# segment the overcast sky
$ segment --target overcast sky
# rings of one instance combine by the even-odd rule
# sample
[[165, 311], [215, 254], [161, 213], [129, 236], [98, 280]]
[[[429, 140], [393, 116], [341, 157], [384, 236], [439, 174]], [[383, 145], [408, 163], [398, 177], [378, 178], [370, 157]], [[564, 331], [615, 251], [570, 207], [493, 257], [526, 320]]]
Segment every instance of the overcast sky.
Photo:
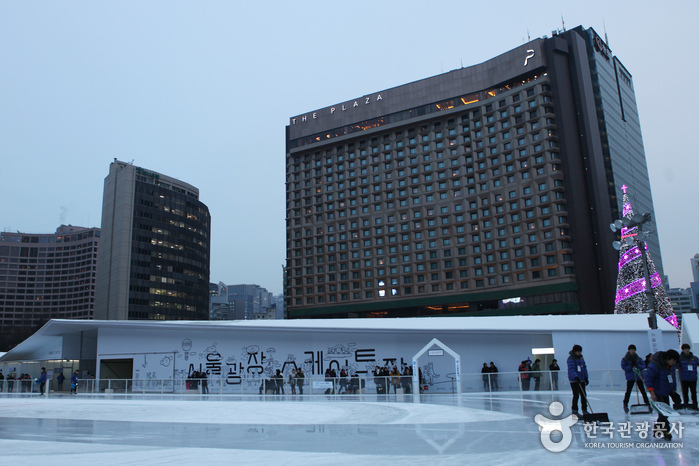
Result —
[[698, 75], [698, 1], [653, 2], [641, 1], [530, 2], [319, 1], [66, 1], [56, 2], [2, 1], [0, 7], [0, 229], [49, 234], [62, 223], [100, 227], [103, 181], [114, 158], [169, 175], [196, 186], [212, 215], [211, 282], [258, 284], [277, 294], [282, 292], [282, 265], [285, 261], [285, 127], [292, 116], [458, 68], [480, 63], [558, 28], [582, 25], [608, 35], [610, 48], [633, 75], [651, 181], [664, 266], [672, 287], [687, 287], [691, 279], [690, 257], [699, 252], [698, 173], [695, 133], [699, 95], [694, 86]]

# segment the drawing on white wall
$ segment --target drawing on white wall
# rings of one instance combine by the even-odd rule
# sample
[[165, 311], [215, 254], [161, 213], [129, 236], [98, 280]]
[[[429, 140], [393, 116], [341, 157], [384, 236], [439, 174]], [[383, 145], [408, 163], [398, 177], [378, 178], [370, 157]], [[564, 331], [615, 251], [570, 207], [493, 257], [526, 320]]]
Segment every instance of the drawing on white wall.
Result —
[[192, 343], [191, 339], [184, 339], [182, 342], [182, 348], [184, 352], [185, 361], [186, 360], [190, 359], [189, 358], [190, 353], [189, 353], [192, 348]]
[[346, 345], [338, 344], [327, 348], [327, 355], [338, 356], [345, 356], [349, 357], [353, 354], [356, 343], [349, 343]]
[[423, 377], [428, 385], [432, 386], [437, 378], [441, 377], [441, 375], [435, 373], [434, 367], [432, 361], [423, 366], [422, 373], [423, 371]]
[[[292, 369], [302, 368], [307, 377], [321, 377], [329, 367], [339, 374], [343, 369], [349, 376], [355, 374], [368, 377], [368, 383], [373, 383], [372, 373], [375, 366], [399, 367], [401, 371], [406, 368], [405, 357], [398, 349], [380, 342], [376, 345], [369, 341], [349, 340], [339, 341], [330, 336], [307, 346], [302, 342], [291, 344], [283, 342], [270, 346], [271, 341], [265, 339], [234, 341], [223, 340], [217, 335], [217, 341], [194, 338], [165, 338], [157, 353], [148, 353], [153, 357], [157, 356], [156, 362], [149, 365], [148, 356], [143, 353], [134, 353], [134, 379], [142, 378], [143, 389], [160, 391], [173, 385], [168, 380], [181, 384], [195, 372], [204, 372], [208, 374], [210, 386], [220, 387], [224, 391], [239, 391], [251, 387], [256, 393], [262, 379], [271, 379], [279, 368], [286, 381]], [[448, 390], [450, 385], [442, 383], [446, 374], [454, 368], [444, 367], [439, 360], [421, 365], [425, 383], [434, 386], [437, 391]], [[146, 383], [146, 370], [163, 381], [154, 381], [150, 385]]]
[[255, 363], [257, 363], [257, 355], [259, 352], [259, 345], [249, 345], [242, 348], [242, 357], [244, 361], [247, 357], [247, 364], [250, 364], [251, 360], [254, 358]]

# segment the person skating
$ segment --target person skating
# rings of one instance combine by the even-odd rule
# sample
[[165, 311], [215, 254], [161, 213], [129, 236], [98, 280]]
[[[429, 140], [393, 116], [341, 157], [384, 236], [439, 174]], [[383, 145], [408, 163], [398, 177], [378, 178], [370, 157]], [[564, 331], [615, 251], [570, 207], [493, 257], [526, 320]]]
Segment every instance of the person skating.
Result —
[[[692, 354], [690, 345], [686, 343], [682, 345], [682, 351], [679, 355], [679, 362], [680, 376], [684, 406], [697, 410], [697, 395], [696, 391], [697, 379], [697, 370], [699, 363], [699, 358], [698, 358]], [[690, 406], [688, 394], [691, 392], [692, 398], [692, 403]]]
[[621, 361], [621, 367], [625, 372], [625, 376], [627, 383], [626, 392], [623, 401], [623, 408], [625, 413], [629, 412], [628, 404], [634, 385], [636, 385], [640, 390], [646, 405], [649, 405], [649, 401], [646, 393], [643, 387], [642, 382], [634, 372], [634, 368], [643, 371], [646, 367], [644, 360], [636, 354], [636, 346], [632, 344], [628, 346], [628, 351]]
[[575, 344], [571, 350], [567, 361], [569, 382], [573, 393], [572, 406], [572, 411], [578, 418], [581, 417], [578, 411], [578, 399], [581, 400], [583, 415], [588, 414], [587, 409], [587, 403], [586, 392], [584, 387], [589, 384], [588, 374], [585, 361], [582, 355], [582, 346]]
[[[674, 367], [679, 359], [679, 354], [674, 350], [670, 350], [653, 354], [645, 372], [644, 381], [647, 389], [650, 393], [653, 401], [668, 403], [671, 396], [675, 400], [679, 397], [675, 391], [676, 390], [675, 371]], [[667, 440], [672, 440], [668, 418], [658, 410], [658, 417], [653, 430], [657, 439], [663, 437]]]

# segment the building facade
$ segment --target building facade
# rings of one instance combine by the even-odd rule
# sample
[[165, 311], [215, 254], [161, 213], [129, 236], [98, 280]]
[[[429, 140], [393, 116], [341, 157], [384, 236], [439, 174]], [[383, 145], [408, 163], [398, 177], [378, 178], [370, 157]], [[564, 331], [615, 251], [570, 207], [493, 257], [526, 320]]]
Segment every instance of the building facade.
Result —
[[[293, 117], [287, 127], [287, 249], [285, 293], [288, 317], [397, 317], [439, 315], [463, 315], [603, 313], [613, 312], [617, 261], [608, 224], [620, 216], [620, 185], [630, 185], [637, 211], [654, 213], [631, 75], [594, 30], [580, 27], [548, 38], [537, 39], [483, 63], [393, 88]], [[649, 247], [662, 277], [662, 263], [657, 236], [650, 237]]]
[[167, 176], [115, 159], [105, 180], [102, 217], [102, 246], [98, 263], [95, 317], [104, 320], [126, 320], [139, 319], [162, 320], [209, 320], [210, 215], [208, 208], [199, 199], [199, 191], [191, 185]]
[[680, 314], [690, 312], [696, 312], [693, 303], [691, 288], [671, 288], [668, 292], [668, 297], [676, 314]]
[[92, 319], [95, 302], [95, 287], [97, 260], [101, 229], [62, 225], [52, 234], [0, 233], [0, 334], [7, 336], [14, 331], [35, 330], [52, 318], [71, 319]]
[[692, 304], [694, 309], [699, 309], [699, 254], [695, 254], [690, 260], [693, 276], [693, 280], [690, 284], [691, 295], [692, 299]]
[[231, 308], [232, 316], [229, 320], [238, 320], [245, 319], [249, 320], [259, 318], [258, 315], [267, 314], [273, 303], [273, 294], [266, 289], [258, 285], [237, 284], [239, 285], [227, 285], [226, 290]]

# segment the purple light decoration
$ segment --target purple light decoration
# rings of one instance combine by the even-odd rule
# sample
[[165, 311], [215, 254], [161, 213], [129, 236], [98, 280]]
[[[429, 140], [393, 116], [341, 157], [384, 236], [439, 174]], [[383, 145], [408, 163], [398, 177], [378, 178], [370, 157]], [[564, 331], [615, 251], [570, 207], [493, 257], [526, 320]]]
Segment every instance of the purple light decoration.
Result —
[[667, 317], [664, 319], [676, 328], [679, 326], [676, 315], [674, 313]]
[[626, 194], [626, 190], [629, 188], [625, 185], [622, 185], [621, 190], [622, 188], [623, 193]]
[[621, 270], [625, 265], [641, 256], [641, 251], [638, 246], [633, 247], [635, 248], [630, 249], [620, 258], [619, 265], [619, 270]]
[[632, 212], [632, 208], [630, 203], [625, 203], [627, 204], [624, 204], [622, 212], [623, 214], [623, 216], [625, 216], [630, 212]]
[[[624, 287], [618, 290], [615, 300], [615, 305], [618, 305], [619, 302], [630, 297], [646, 291], [646, 287], [645, 278], [641, 278], [630, 283]], [[655, 274], [651, 275], [650, 279], [651, 283], [651, 288], [655, 288], [661, 284], [661, 279], [657, 271]]]

